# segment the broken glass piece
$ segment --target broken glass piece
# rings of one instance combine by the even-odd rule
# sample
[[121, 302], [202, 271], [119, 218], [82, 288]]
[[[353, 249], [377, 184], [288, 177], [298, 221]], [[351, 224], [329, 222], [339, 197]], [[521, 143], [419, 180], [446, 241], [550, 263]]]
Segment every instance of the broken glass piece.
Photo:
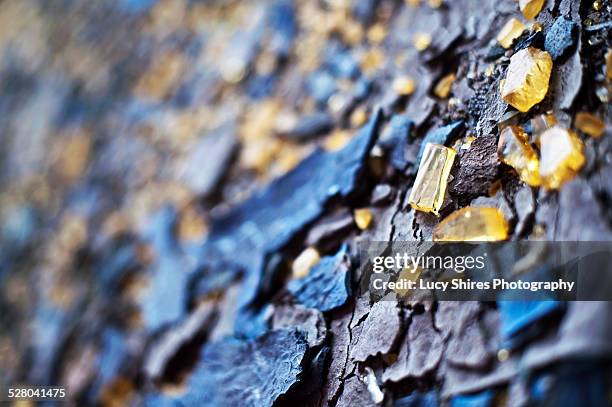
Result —
[[529, 143], [527, 134], [518, 126], [508, 126], [501, 131], [497, 152], [499, 157], [502, 162], [510, 166], [516, 170], [521, 180], [531, 186], [540, 186], [539, 167], [539, 160], [537, 154], [533, 149]]
[[312, 267], [316, 265], [319, 262], [320, 258], [319, 252], [313, 247], [308, 247], [298, 255], [292, 264], [292, 277], [298, 279], [306, 277], [309, 273]]
[[513, 17], [509, 19], [505, 25], [502, 28], [498, 34], [497, 39], [500, 45], [504, 48], [510, 48], [515, 40], [520, 37], [526, 26], [519, 20]]
[[438, 216], [444, 200], [449, 177], [456, 154], [455, 150], [440, 145], [428, 143], [420, 163], [419, 169], [409, 197], [409, 204], [416, 210], [426, 212], [430, 212]]
[[528, 47], [515, 53], [511, 58], [505, 80], [502, 85], [501, 94], [504, 101], [522, 112], [527, 112], [535, 105], [542, 101], [548, 92], [549, 81], [553, 65], [551, 57], [548, 53], [532, 47]]
[[363, 230], [367, 229], [370, 225], [372, 220], [372, 213], [370, 209], [366, 208], [362, 208], [354, 210], [354, 217], [355, 223], [359, 229]]
[[465, 207], [454, 212], [440, 222], [435, 228], [433, 234], [433, 241], [496, 241], [505, 240], [508, 236], [508, 226], [502, 212], [496, 208], [478, 207]]
[[419, 51], [425, 51], [430, 45], [432, 41], [432, 36], [428, 33], [419, 32], [419, 33], [414, 34], [413, 39], [413, 44], [415, 48]]
[[586, 112], [580, 112], [576, 115], [574, 124], [577, 129], [586, 134], [590, 136], [595, 138], [599, 138], [605, 131], [605, 124], [602, 120], [590, 113]]
[[417, 161], [420, 162], [422, 158], [425, 148], [428, 143], [436, 144], [445, 145], [449, 142], [455, 138], [459, 136], [464, 127], [464, 121], [457, 121], [445, 126], [439, 127], [435, 129], [429, 131], [423, 140], [420, 147], [418, 156], [417, 157]]
[[519, 7], [524, 17], [529, 20], [533, 20], [541, 11], [544, 4], [544, 0], [519, 0]]
[[406, 76], [402, 76], [397, 78], [393, 81], [392, 88], [398, 95], [405, 96], [411, 95], [414, 91], [416, 86], [414, 80], [411, 78]]
[[311, 270], [307, 277], [299, 280], [293, 280], [288, 285], [288, 290], [291, 292], [298, 302], [310, 308], [315, 308], [323, 312], [332, 310], [341, 306], [347, 301], [349, 294], [350, 261], [348, 257], [348, 248], [345, 244], [335, 256], [329, 256], [322, 258], [320, 262]]
[[442, 99], [447, 99], [451, 91], [452, 86], [457, 76], [453, 73], [450, 73], [439, 80], [434, 89], [434, 94], [438, 97]]
[[585, 162], [584, 150], [584, 146], [582, 142], [574, 132], [558, 126], [554, 127], [545, 131], [540, 137], [540, 150], [541, 154], [540, 173], [542, 184], [546, 189], [557, 189], [564, 183], [574, 178]]
[[536, 142], [539, 146], [539, 136], [546, 130], [554, 126], [557, 122], [555, 116], [551, 114], [540, 114], [531, 119], [530, 123], [531, 125], [531, 133], [535, 136]]
[[546, 34], [544, 45], [545, 50], [549, 53], [554, 60], [556, 60], [567, 54], [567, 53], [575, 44], [579, 28], [578, 24], [561, 16], [562, 17], [557, 18]]

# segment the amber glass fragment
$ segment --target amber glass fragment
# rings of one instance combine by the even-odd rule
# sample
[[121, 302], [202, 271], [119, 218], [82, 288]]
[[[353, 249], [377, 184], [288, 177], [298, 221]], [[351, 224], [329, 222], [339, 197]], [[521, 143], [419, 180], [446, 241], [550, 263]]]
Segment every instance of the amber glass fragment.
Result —
[[419, 168], [409, 199], [410, 205], [416, 210], [433, 213], [437, 216], [444, 200], [449, 175], [456, 155], [456, 151], [450, 148], [440, 145], [428, 143], [422, 156]]
[[465, 207], [454, 212], [444, 219], [434, 228], [433, 237], [433, 241], [498, 241], [507, 239], [508, 235], [508, 225], [501, 211], [497, 208], [483, 207]]
[[579, 130], [588, 135], [595, 138], [599, 138], [604, 133], [605, 129], [605, 124], [602, 120], [588, 112], [581, 112], [576, 115], [575, 120], [575, 127]]
[[510, 18], [507, 22], [502, 28], [498, 34], [497, 40], [502, 47], [506, 48], [510, 48], [515, 39], [516, 39], [521, 35], [525, 28], [525, 25], [519, 20], [515, 18]]
[[585, 163], [584, 147], [582, 142], [575, 133], [559, 126], [555, 126], [547, 130], [540, 136], [540, 150], [541, 154], [540, 171], [540, 175], [543, 186], [548, 189], [558, 189], [561, 185], [575, 177], [577, 173]]
[[540, 186], [539, 167], [539, 160], [537, 154], [529, 143], [527, 134], [518, 126], [508, 126], [502, 130], [499, 140], [497, 153], [502, 162], [510, 166], [516, 170], [521, 180], [531, 186]]
[[551, 55], [536, 48], [529, 47], [519, 51], [511, 57], [510, 64], [501, 91], [503, 100], [517, 109], [522, 112], [527, 112], [535, 105], [542, 101], [548, 92], [549, 81], [553, 65]]

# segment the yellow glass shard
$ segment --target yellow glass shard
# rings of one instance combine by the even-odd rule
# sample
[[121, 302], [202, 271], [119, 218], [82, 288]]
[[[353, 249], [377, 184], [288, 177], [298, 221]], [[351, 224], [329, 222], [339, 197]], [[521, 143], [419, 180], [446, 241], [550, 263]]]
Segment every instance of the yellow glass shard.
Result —
[[336, 130], [324, 140], [323, 144], [323, 148], [327, 151], [338, 151], [344, 147], [352, 138], [350, 132], [345, 130]]
[[367, 229], [370, 225], [372, 220], [372, 213], [370, 209], [366, 208], [356, 209], [354, 212], [354, 220], [359, 229], [363, 230]]
[[540, 134], [557, 124], [555, 116], [551, 114], [540, 114], [531, 119], [532, 134], [533, 134], [539, 137]]
[[499, 241], [507, 239], [508, 235], [508, 225], [501, 211], [497, 208], [483, 207], [465, 207], [454, 212], [444, 219], [434, 228], [433, 235], [433, 241]]
[[548, 190], [557, 189], [566, 182], [574, 178], [585, 162], [584, 150], [584, 146], [582, 142], [574, 132], [558, 126], [556, 126], [545, 131], [540, 137], [540, 150], [541, 154], [540, 169], [540, 174], [542, 185]]
[[413, 44], [415, 48], [419, 51], [423, 51], [427, 49], [430, 45], [432, 41], [432, 38], [430, 34], [426, 33], [416, 33], [413, 37]]
[[575, 120], [575, 127], [582, 132], [592, 137], [597, 138], [601, 137], [605, 130], [605, 124], [602, 120], [588, 112], [581, 112], [576, 115]]
[[385, 60], [385, 57], [381, 50], [377, 48], [373, 48], [361, 56], [360, 64], [361, 68], [366, 74], [370, 74], [374, 72], [382, 66]]
[[518, 126], [508, 126], [502, 130], [499, 139], [497, 153], [501, 161], [515, 169], [522, 181], [532, 186], [540, 186], [539, 167], [539, 160], [536, 153], [529, 143], [527, 134]]
[[507, 49], [511, 47], [514, 40], [518, 38], [524, 32], [525, 26], [521, 21], [513, 17], [507, 21], [498, 34], [497, 40], [502, 47]]
[[456, 151], [450, 148], [440, 145], [428, 143], [425, 148], [416, 178], [409, 197], [409, 203], [415, 210], [432, 213], [438, 216], [443, 203], [446, 191], [449, 175], [456, 155]]
[[511, 57], [507, 73], [502, 87], [501, 94], [503, 100], [521, 112], [526, 112], [544, 99], [548, 91], [550, 77], [553, 64], [551, 56], [547, 52], [531, 47], [519, 51]]
[[318, 251], [313, 247], [309, 247], [302, 252], [294, 261], [292, 265], [292, 276], [297, 279], [306, 277], [309, 273], [312, 267], [316, 265], [320, 260], [320, 256]]
[[434, 89], [434, 94], [438, 97], [442, 99], [446, 99], [449, 95], [453, 84], [456, 78], [456, 74], [452, 73], [445, 76], [439, 80]]
[[394, 91], [398, 94], [403, 96], [407, 96], [413, 93], [416, 87], [415, 82], [411, 77], [405, 76], [396, 78], [393, 82], [392, 87]]
[[544, 0], [519, 0], [519, 7], [524, 17], [529, 20], [533, 20], [539, 14], [542, 9], [544, 4]]
[[386, 38], [387, 34], [387, 32], [383, 24], [377, 23], [379, 24], [375, 24], [368, 30], [367, 35], [368, 41], [373, 44], [379, 44]]
[[612, 80], [612, 49], [609, 49], [606, 54], [606, 72], [608, 80]]

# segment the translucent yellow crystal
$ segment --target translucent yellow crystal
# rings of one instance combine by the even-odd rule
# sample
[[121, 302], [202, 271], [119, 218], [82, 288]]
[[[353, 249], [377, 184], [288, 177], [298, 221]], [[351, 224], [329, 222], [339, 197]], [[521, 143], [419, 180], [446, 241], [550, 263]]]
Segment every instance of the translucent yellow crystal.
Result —
[[608, 80], [612, 80], [612, 49], [609, 49], [606, 54], [606, 72]]
[[368, 41], [374, 44], [379, 44], [384, 40], [387, 35], [387, 32], [384, 25], [379, 23], [375, 24], [368, 30], [367, 35]]
[[529, 20], [533, 20], [540, 12], [542, 9], [544, 4], [544, 0], [519, 0], [519, 7], [524, 17]]
[[456, 151], [450, 148], [440, 145], [428, 143], [425, 148], [416, 178], [409, 197], [409, 204], [416, 210], [433, 213], [438, 216], [444, 200], [449, 175], [456, 155]]
[[564, 183], [574, 178], [585, 162], [584, 147], [582, 142], [574, 132], [558, 126], [554, 126], [543, 133], [540, 137], [540, 149], [541, 155], [540, 170], [540, 174], [542, 185], [547, 189], [557, 189]]
[[366, 208], [356, 209], [354, 212], [354, 218], [355, 222], [359, 229], [363, 230], [367, 229], [370, 225], [372, 220], [372, 213], [370, 209]]
[[302, 252], [294, 261], [292, 265], [292, 276], [297, 279], [306, 277], [309, 273], [311, 268], [317, 264], [320, 260], [320, 256], [318, 251], [313, 247], [309, 247]]
[[456, 74], [452, 73], [445, 76], [439, 80], [434, 89], [434, 94], [438, 97], [442, 99], [446, 99], [449, 95], [453, 84], [456, 78]]
[[327, 151], [337, 151], [341, 149], [351, 140], [352, 136], [350, 132], [346, 130], [336, 130], [324, 140], [323, 144], [323, 148]]
[[539, 167], [539, 160], [537, 154], [529, 143], [527, 134], [518, 126], [508, 126], [502, 130], [499, 140], [497, 152], [499, 157], [502, 162], [510, 166], [516, 170], [521, 180], [531, 186], [540, 186]]
[[393, 90], [398, 94], [403, 96], [407, 96], [413, 93], [415, 89], [415, 81], [410, 77], [406, 76], [402, 76], [395, 79], [392, 85]]
[[433, 235], [433, 241], [498, 241], [507, 239], [508, 235], [508, 225], [501, 211], [497, 208], [481, 207], [465, 207], [454, 212], [444, 219], [434, 228]]
[[605, 124], [602, 120], [588, 112], [581, 112], [576, 115], [575, 120], [575, 127], [582, 132], [592, 137], [597, 138], [601, 137], [605, 130]]
[[381, 50], [377, 48], [373, 48], [361, 56], [360, 64], [361, 68], [366, 74], [370, 74], [374, 72], [381, 67], [385, 60], [385, 56]]
[[498, 34], [497, 39], [500, 45], [504, 48], [510, 48], [515, 39], [517, 39], [524, 32], [525, 26], [521, 21], [513, 17], [509, 19], [505, 25], [502, 28]]
[[510, 64], [502, 87], [501, 94], [504, 101], [522, 112], [527, 112], [535, 105], [543, 100], [547, 93], [553, 64], [551, 56], [547, 52], [531, 47], [519, 51], [511, 57]]
[[416, 33], [413, 37], [413, 44], [415, 48], [419, 51], [423, 51], [427, 49], [431, 43], [432, 42], [432, 38], [430, 34], [426, 33]]
[[539, 139], [539, 134], [543, 133], [546, 130], [556, 125], [557, 121], [554, 115], [550, 114], [540, 114], [531, 119], [532, 134], [537, 135]]

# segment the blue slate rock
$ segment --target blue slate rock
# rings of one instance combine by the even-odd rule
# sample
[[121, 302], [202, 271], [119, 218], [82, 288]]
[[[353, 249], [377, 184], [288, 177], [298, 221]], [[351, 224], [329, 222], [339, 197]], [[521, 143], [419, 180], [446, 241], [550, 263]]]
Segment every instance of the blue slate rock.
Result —
[[[381, 114], [379, 110], [344, 149], [336, 152], [328, 152], [318, 149], [298, 165], [294, 170], [270, 183], [267, 187], [225, 215], [213, 220], [208, 240], [200, 255], [200, 268], [208, 268], [218, 273], [226, 273], [225, 268], [219, 265], [231, 263], [244, 271], [245, 280], [241, 306], [245, 306], [269, 295], [269, 282], [275, 280], [269, 273], [275, 270], [266, 267], [273, 253], [277, 253], [283, 248], [300, 232], [319, 217], [331, 202], [347, 202], [359, 192], [360, 182], [366, 170], [365, 161], [376, 140]], [[240, 326], [237, 322], [236, 328], [240, 330]]]
[[[192, 406], [271, 406], [297, 383], [307, 363], [306, 354], [308, 347], [304, 334], [294, 329], [285, 329], [270, 332], [254, 340], [247, 341], [229, 338], [206, 346], [194, 371], [188, 381], [188, 392], [179, 398], [180, 404], [187, 407]], [[172, 405], [166, 400], [162, 405]]]
[[450, 407], [490, 407], [494, 405], [495, 393], [493, 390], [487, 390], [480, 393], [469, 395], [463, 395], [455, 397], [451, 400]]
[[575, 45], [579, 28], [578, 24], [561, 16], [562, 17], [557, 18], [547, 33], [544, 43], [544, 47], [554, 60], [556, 60], [566, 55], [569, 50]]
[[414, 122], [406, 116], [400, 115], [395, 115], [391, 118], [388, 130], [381, 138], [380, 145], [388, 154], [390, 164], [399, 171], [405, 170], [408, 164], [405, 154], [411, 135], [412, 130], [414, 126]]
[[423, 393], [415, 390], [415, 392], [405, 397], [399, 398], [393, 403], [393, 407], [437, 407], [440, 405], [439, 403], [437, 394], [433, 391]]
[[177, 210], [170, 206], [165, 206], [155, 217], [147, 237], [150, 241], [155, 253], [155, 260], [148, 272], [150, 276], [150, 284], [140, 303], [144, 323], [148, 330], [155, 331], [177, 320], [184, 315], [188, 301], [187, 292], [187, 283], [190, 277], [190, 273], [174, 234], [174, 226], [177, 219]]
[[421, 144], [417, 160], [418, 163], [420, 163], [426, 144], [431, 143], [444, 145], [458, 136], [464, 127], [464, 121], [458, 121], [448, 125], [435, 129], [431, 131], [426, 135]]
[[512, 348], [518, 346], [530, 337], [536, 334], [532, 331], [527, 330], [532, 326], [539, 329], [541, 325], [537, 323], [561, 310], [563, 305], [559, 302], [554, 300], [544, 300], [542, 301], [499, 301], [497, 302], [501, 317], [501, 334], [505, 341], [505, 346]]
[[336, 255], [324, 257], [317, 265], [313, 267], [308, 276], [302, 279], [291, 281], [288, 286], [289, 291], [293, 294], [297, 301], [310, 308], [314, 308], [324, 312], [335, 309], [345, 304], [350, 294], [350, 287], [349, 283], [350, 271], [350, 265], [348, 257], [348, 248], [345, 244]]
[[320, 104], [325, 104], [331, 96], [335, 93], [336, 89], [336, 81], [333, 76], [329, 73], [325, 71], [319, 71], [310, 76], [308, 83], [308, 88], [311, 95], [315, 101]]

